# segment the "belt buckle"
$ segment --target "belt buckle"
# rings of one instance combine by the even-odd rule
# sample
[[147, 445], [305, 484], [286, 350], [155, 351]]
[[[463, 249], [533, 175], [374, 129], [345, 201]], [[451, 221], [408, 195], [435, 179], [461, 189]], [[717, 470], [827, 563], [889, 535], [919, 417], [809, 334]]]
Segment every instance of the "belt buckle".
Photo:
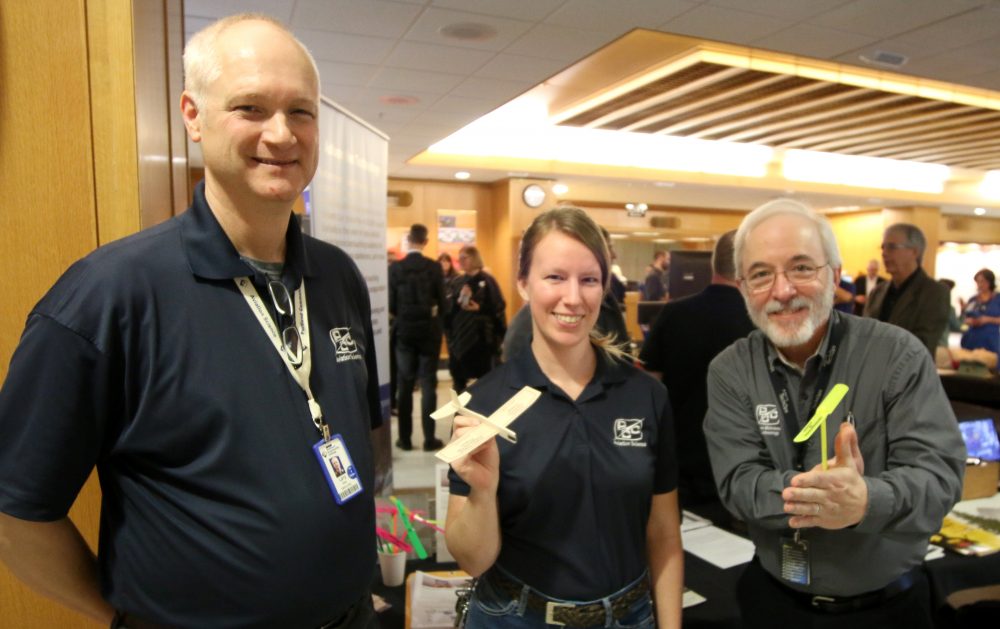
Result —
[[817, 608], [821, 608], [823, 604], [831, 604], [836, 603], [836, 599], [831, 597], [818, 595], [814, 595], [811, 599], [811, 605]]
[[546, 624], [562, 626], [566, 626], [566, 623], [558, 621], [554, 618], [555, 611], [559, 608], [571, 608], [575, 605], [567, 603], [559, 603], [551, 601], [547, 601], [545, 611], [545, 620]]

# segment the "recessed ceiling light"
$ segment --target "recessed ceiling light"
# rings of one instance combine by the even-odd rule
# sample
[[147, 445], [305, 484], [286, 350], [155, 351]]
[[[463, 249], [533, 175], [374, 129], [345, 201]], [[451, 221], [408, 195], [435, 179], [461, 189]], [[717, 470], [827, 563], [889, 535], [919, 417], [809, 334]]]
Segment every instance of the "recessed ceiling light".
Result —
[[497, 30], [493, 26], [486, 24], [474, 22], [459, 22], [444, 26], [439, 29], [439, 33], [445, 38], [463, 41], [487, 41], [493, 38], [497, 35]]
[[553, 193], [557, 195], [561, 195], [565, 194], [569, 191], [569, 187], [565, 184], [561, 183], [557, 183], [552, 186]]
[[420, 99], [416, 97], [407, 95], [383, 95], [379, 97], [379, 102], [386, 105], [395, 106], [410, 106], [419, 103]]
[[859, 59], [865, 63], [887, 67], [898, 68], [904, 65], [908, 62], [908, 56], [896, 52], [880, 50], [876, 50], [870, 53], [863, 53], [859, 55]]
[[471, 174], [467, 171], [459, 171], [454, 174], [454, 178], [461, 180], [466, 180], [470, 178]]
[[980, 216], [987, 214], [985, 208], [980, 207], [976, 207], [973, 211], [975, 215]]

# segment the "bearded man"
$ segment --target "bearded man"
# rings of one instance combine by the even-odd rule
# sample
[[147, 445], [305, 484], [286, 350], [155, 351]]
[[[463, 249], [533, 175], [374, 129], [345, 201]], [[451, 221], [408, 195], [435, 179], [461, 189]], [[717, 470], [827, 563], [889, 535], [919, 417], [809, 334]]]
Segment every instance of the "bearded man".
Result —
[[[757, 553], [740, 578], [737, 594], [745, 627], [803, 626], [816, 627], [932, 627], [929, 590], [922, 564], [928, 539], [960, 496], [965, 452], [956, 421], [929, 355], [918, 339], [898, 327], [834, 311], [834, 292], [841, 275], [841, 258], [829, 222], [797, 201], [781, 199], [762, 205], [744, 218], [735, 238], [735, 263], [748, 312], [757, 329], [725, 350], [711, 363], [708, 376], [708, 409], [703, 427], [720, 499], [733, 514], [746, 522]], [[836, 436], [831, 451], [817, 433], [802, 444], [792, 442], [836, 383], [849, 386], [847, 394], [826, 419], [828, 433]]]

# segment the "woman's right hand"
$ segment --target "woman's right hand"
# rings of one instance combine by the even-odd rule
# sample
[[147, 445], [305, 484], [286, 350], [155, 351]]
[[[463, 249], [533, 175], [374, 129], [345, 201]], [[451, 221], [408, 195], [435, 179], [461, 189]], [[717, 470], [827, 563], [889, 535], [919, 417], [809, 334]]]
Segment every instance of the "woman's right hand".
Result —
[[[467, 455], [452, 462], [452, 467], [462, 480], [468, 484], [472, 491], [495, 494], [499, 483], [499, 466], [500, 458], [495, 436], [482, 444]], [[454, 428], [451, 441], [455, 441], [465, 433], [479, 425], [480, 421], [475, 418], [459, 414], [454, 417]]]

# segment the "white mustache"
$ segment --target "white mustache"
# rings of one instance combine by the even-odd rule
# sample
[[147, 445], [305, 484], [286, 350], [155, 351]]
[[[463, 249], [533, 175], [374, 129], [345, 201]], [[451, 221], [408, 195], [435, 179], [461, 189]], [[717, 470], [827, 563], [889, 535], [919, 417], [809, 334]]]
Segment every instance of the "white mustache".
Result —
[[806, 298], [798, 295], [788, 302], [783, 304], [776, 300], [769, 300], [763, 309], [766, 314], [771, 314], [786, 311], [792, 311], [802, 309], [809, 309], [812, 303]]

